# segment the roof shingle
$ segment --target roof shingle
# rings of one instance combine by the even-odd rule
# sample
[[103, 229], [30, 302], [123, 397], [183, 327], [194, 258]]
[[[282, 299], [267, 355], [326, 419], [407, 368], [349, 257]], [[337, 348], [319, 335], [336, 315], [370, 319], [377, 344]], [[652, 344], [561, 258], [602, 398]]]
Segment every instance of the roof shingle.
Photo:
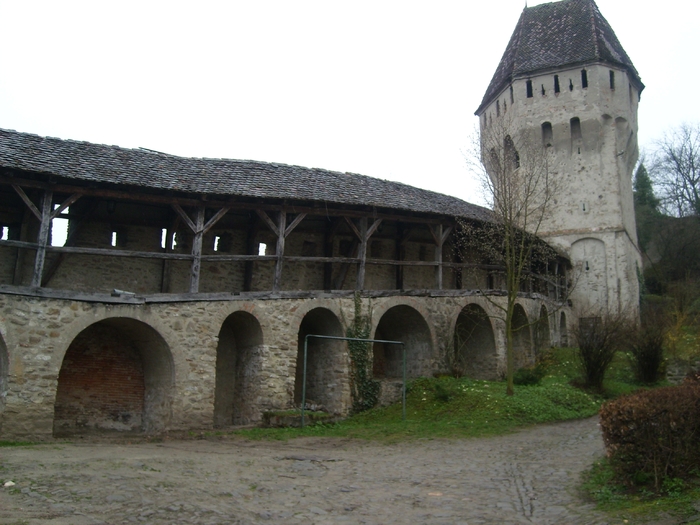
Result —
[[624, 50], [610, 25], [600, 12], [594, 0], [563, 0], [563, 1], [544, 4], [524, 9], [497, 69], [477, 111], [477, 115], [516, 78], [545, 70], [594, 62], [603, 62], [625, 68], [641, 92], [644, 87], [632, 62]]
[[223, 196], [236, 196], [266, 199], [287, 199], [374, 207], [462, 217], [489, 221], [491, 213], [488, 209], [468, 203], [457, 198], [395, 182], [378, 179], [363, 175], [281, 164], [246, 160], [187, 158], [140, 149], [131, 149], [46, 137], [0, 129], [0, 167], [51, 175], [84, 183], [94, 182], [139, 188]]

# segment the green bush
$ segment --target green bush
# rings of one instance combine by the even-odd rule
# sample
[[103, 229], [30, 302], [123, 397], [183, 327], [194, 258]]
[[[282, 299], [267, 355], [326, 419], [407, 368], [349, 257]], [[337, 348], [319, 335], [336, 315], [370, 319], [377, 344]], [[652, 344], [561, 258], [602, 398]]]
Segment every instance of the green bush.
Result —
[[688, 479], [697, 475], [700, 464], [700, 383], [689, 381], [682, 385], [638, 392], [604, 404], [600, 412], [600, 424], [611, 465], [621, 480], [629, 485], [652, 485], [657, 492], [676, 479]]
[[527, 386], [528, 385], [538, 385], [547, 373], [554, 360], [552, 352], [547, 351], [538, 355], [535, 365], [519, 368], [514, 374], [513, 380], [515, 385]]
[[643, 306], [640, 324], [629, 331], [628, 343], [630, 362], [637, 381], [641, 383], [652, 384], [657, 382], [664, 377], [666, 370], [666, 361], [664, 355], [664, 347], [670, 327], [670, 319], [662, 305], [649, 303]]
[[594, 316], [581, 318], [573, 330], [573, 335], [578, 348], [576, 354], [583, 376], [584, 386], [597, 390], [602, 390], [605, 373], [610, 366], [617, 352], [624, 343], [629, 326], [629, 319], [623, 314], [602, 314]]

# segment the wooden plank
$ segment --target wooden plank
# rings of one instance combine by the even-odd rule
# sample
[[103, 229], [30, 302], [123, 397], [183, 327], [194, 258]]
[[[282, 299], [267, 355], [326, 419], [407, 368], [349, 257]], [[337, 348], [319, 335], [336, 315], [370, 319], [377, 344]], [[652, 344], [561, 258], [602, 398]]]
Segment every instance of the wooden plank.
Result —
[[231, 206], [225, 206], [218, 211], [203, 227], [203, 233], [207, 233], [231, 208]]
[[[173, 253], [174, 247], [174, 238], [181, 220], [180, 214], [176, 214], [170, 226], [166, 231], [166, 241], [164, 249], [164, 254], [169, 254]], [[169, 289], [170, 291], [171, 283], [172, 261], [169, 259], [163, 259], [162, 262], [161, 285], [161, 292], [166, 293]]]
[[52, 210], [51, 215], [51, 219], [55, 218], [63, 212], [67, 208], [80, 198], [83, 195], [76, 193], [67, 198], [57, 209]]
[[[188, 215], [182, 208], [179, 204], [173, 204], [172, 207], [177, 213], [193, 233], [197, 232], [195, 223], [192, 221]], [[200, 203], [198, 207], [202, 205]]]
[[351, 229], [355, 234], [358, 240], [362, 241], [361, 233], [350, 218], [347, 216], [345, 216], [344, 219]]
[[[75, 243], [79, 233], [83, 227], [90, 219], [100, 201], [94, 198], [91, 204], [85, 215], [80, 221], [72, 220], [68, 235], [64, 246], [73, 246]], [[49, 283], [64, 260], [67, 254], [63, 252], [58, 254], [58, 255], [47, 268], [42, 279], [42, 287], [46, 287]]]
[[204, 233], [205, 205], [200, 205], [197, 210], [196, 223], [194, 231], [195, 232], [192, 247], [192, 259], [190, 273], [190, 278], [189, 293], [198, 293], [201, 267], [202, 243]]
[[[47, 251], [52, 252], [75, 254], [103, 256], [143, 258], [148, 259], [192, 260], [192, 254], [182, 254], [172, 253], [168, 254], [161, 252], [151, 252], [124, 250], [105, 249], [99, 248], [75, 247], [55, 247], [47, 246]], [[30, 245], [36, 250], [36, 244]], [[16, 244], [16, 242], [8, 241], [10, 243]], [[4, 241], [0, 241], [1, 245]]]
[[[246, 254], [251, 255], [258, 255], [258, 247], [257, 238], [260, 226], [260, 222], [258, 219], [258, 214], [250, 214], [247, 231], [246, 246]], [[246, 259], [244, 270], [244, 274], [243, 291], [251, 291], [252, 286], [254, 267], [254, 259]]]
[[304, 213], [299, 213], [292, 222], [286, 229], [283, 236], [287, 237], [298, 225], [306, 216], [308, 214]]
[[23, 201], [25, 204], [40, 222], [42, 219], [41, 213], [34, 204], [28, 197], [22, 188], [17, 184], [10, 184]]
[[[394, 254], [395, 260], [400, 262], [405, 259], [405, 244], [403, 241], [405, 234], [405, 226], [400, 222], [397, 226], [396, 236], [394, 242]], [[395, 273], [395, 288], [401, 290], [404, 286], [404, 272], [403, 265], [397, 265]]]
[[51, 221], [51, 210], [53, 195], [51, 189], [44, 192], [42, 202], [41, 219], [37, 242], [38, 245], [35, 257], [35, 262], [31, 285], [34, 288], [39, 288], [41, 285], [48, 239], [50, 231]]
[[383, 219], [379, 218], [381, 219], [376, 219], [368, 230], [366, 235], [368, 240], [374, 233], [375, 233], [377, 229], [381, 224], [383, 220]]
[[[342, 289], [351, 263], [344, 263], [341, 267], [335, 283], [334, 289]], [[357, 252], [359, 245], [359, 240], [354, 238], [350, 251], [351, 255], [353, 253], [357, 254]]]
[[280, 234], [278, 228], [263, 209], [255, 209], [256, 213], [278, 238]]
[[[106, 199], [116, 199], [134, 202], [195, 207], [202, 203], [201, 198], [197, 197], [159, 195], [152, 193], [142, 193], [138, 191], [132, 191], [114, 190], [64, 184], [56, 184], [10, 176], [0, 176], [0, 184], [17, 185], [29, 188], [47, 189], [51, 188], [56, 193], [78, 193], [84, 196], [100, 197]], [[338, 209], [330, 210], [330, 215], [336, 217], [349, 217], [358, 218], [369, 215], [391, 221], [399, 221], [416, 224], [440, 224], [449, 223], [454, 219], [450, 216], [446, 215], [433, 218], [424, 216], [414, 216], [412, 212], [398, 213], [391, 213], [360, 210], [347, 208], [340, 204]], [[278, 204], [264, 204], [260, 202], [247, 202], [229, 198], [224, 200], [212, 198], [207, 201], [208, 207], [222, 207], [229, 206], [233, 209], [240, 210], [252, 210], [263, 209], [273, 212], [288, 209], [288, 205]], [[315, 216], [329, 216], [329, 210], [325, 204], [317, 207], [300, 205], [295, 205], [293, 209], [297, 212]], [[249, 200], [253, 197], [242, 197]]]
[[283, 263], [285, 244], [286, 218], [286, 211], [280, 211], [278, 218], [276, 254], [277, 258], [275, 266], [275, 270], [273, 282], [273, 291], [277, 292], [280, 290], [281, 284]]

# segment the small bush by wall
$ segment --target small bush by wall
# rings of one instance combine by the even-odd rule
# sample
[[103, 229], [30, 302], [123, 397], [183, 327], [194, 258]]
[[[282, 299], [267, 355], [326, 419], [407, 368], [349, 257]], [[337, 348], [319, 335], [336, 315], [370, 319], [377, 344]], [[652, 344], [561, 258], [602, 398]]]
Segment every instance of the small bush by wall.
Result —
[[664, 480], [685, 479], [699, 475], [700, 463], [700, 383], [689, 381], [682, 385], [638, 392], [604, 404], [600, 412], [601, 427], [608, 455], [615, 470], [622, 480], [630, 484], [648, 485], [652, 483], [656, 491], [662, 487]]

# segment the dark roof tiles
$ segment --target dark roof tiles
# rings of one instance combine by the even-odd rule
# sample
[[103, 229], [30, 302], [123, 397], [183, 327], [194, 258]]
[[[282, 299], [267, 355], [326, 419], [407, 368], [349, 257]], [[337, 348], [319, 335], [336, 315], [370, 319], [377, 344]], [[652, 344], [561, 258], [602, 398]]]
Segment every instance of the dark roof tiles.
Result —
[[44, 137], [0, 129], [0, 167], [51, 175], [83, 183], [92, 182], [158, 190], [224, 196], [236, 196], [266, 199], [286, 199], [383, 208], [488, 220], [491, 212], [485, 208], [471, 204], [456, 198], [403, 184], [356, 174], [335, 172], [321, 169], [246, 160], [187, 158], [141, 149], [132, 149]]
[[563, 0], [563, 1], [544, 4], [524, 9], [509, 42], [505, 52], [480, 105], [476, 112], [478, 114], [517, 77], [535, 73], [539, 71], [594, 62], [604, 62], [625, 68], [641, 90], [643, 86], [638, 73], [616, 36], [611, 26], [602, 15], [593, 0]]

